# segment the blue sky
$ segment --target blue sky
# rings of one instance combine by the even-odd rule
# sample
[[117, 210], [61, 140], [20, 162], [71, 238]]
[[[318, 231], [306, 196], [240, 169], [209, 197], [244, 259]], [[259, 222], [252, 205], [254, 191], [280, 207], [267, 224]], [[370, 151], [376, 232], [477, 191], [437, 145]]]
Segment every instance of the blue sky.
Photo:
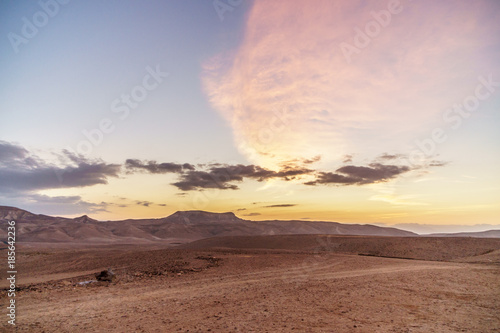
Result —
[[[154, 68], [158, 65], [161, 70], [169, 73], [169, 77], [123, 122], [119, 122], [113, 135], [105, 138], [106, 143], [94, 150], [97, 157], [101, 153], [111, 157], [120, 142], [128, 142], [127, 150], [133, 156], [158, 158], [177, 151], [180, 160], [196, 158], [199, 150], [191, 145], [179, 147], [181, 137], [209, 134], [217, 145], [224, 145], [222, 157], [231, 149], [231, 134], [221, 119], [213, 116], [200, 88], [199, 77], [201, 62], [222, 47], [236, 47], [245, 7], [237, 8], [221, 23], [211, 3], [198, 1], [138, 2], [73, 2], [61, 6], [58, 13], [26, 44], [20, 44], [18, 53], [14, 53], [7, 37], [2, 42], [2, 118], [2, 134], [10, 140], [44, 149], [59, 148], [62, 140], [67, 145], [75, 145], [83, 138], [81, 131], [94, 129], [103, 117], [116, 116], [111, 111], [111, 102], [122, 94], [127, 93], [142, 80], [148, 66]], [[21, 17], [30, 17], [42, 8], [35, 2], [18, 2], [3, 12], [2, 31], [20, 33], [22, 25]], [[157, 149], [151, 157], [144, 153], [154, 141]], [[135, 135], [144, 138], [140, 146], [136, 144]]]
[[[0, 202], [41, 213], [69, 216], [88, 214], [101, 219], [164, 216], [182, 209], [229, 211], [256, 219], [281, 218], [306, 218], [355, 223], [500, 224], [500, 184], [496, 170], [499, 163], [500, 82], [500, 5], [495, 1], [396, 2], [352, 1], [290, 1], [75, 1], [40, 0], [36, 1], [4, 1], [0, 6], [0, 70]], [[478, 102], [469, 111], [457, 111], [454, 105]], [[436, 129], [442, 141], [432, 138]]]

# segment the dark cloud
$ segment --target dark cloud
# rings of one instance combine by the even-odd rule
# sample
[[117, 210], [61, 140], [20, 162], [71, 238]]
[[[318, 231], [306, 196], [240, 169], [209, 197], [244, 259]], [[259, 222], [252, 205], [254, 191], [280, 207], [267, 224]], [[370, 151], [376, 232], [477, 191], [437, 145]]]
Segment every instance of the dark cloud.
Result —
[[305, 164], [312, 164], [317, 162], [321, 160], [321, 156], [319, 155], [310, 159], [304, 159], [302, 162]]
[[242, 215], [244, 216], [258, 216], [263, 214], [260, 213], [251, 213], [247, 214]]
[[20, 146], [4, 141], [0, 141], [0, 161], [2, 161], [20, 159], [27, 157], [28, 153], [28, 151], [24, 148]]
[[21, 203], [23, 208], [34, 212], [58, 215], [87, 214], [102, 212], [107, 212], [108, 203], [104, 202], [98, 203], [94, 203], [83, 200], [80, 196], [59, 196], [51, 197], [46, 195], [34, 194], [27, 195], [23, 195], [19, 202]]
[[411, 170], [411, 168], [407, 166], [385, 165], [378, 163], [372, 163], [367, 166], [356, 166], [350, 165], [341, 167], [334, 172], [319, 172], [317, 179], [313, 181], [305, 183], [307, 185], [330, 184], [349, 185], [361, 185], [387, 181]]
[[80, 196], [58, 196], [52, 197], [45, 195], [34, 194], [29, 196], [30, 199], [40, 203], [44, 203], [65, 204], [73, 204], [77, 203], [82, 200]]
[[298, 205], [296, 204], [277, 204], [273, 205], [263, 206], [263, 208], [278, 208], [293, 207]]
[[107, 179], [110, 177], [118, 177], [121, 169], [121, 166], [117, 164], [107, 164], [100, 160], [90, 160], [80, 159], [76, 166], [68, 166], [61, 168], [48, 168], [47, 170], [55, 172], [60, 185], [54, 187], [84, 187], [99, 184], [108, 184]]
[[[304, 176], [313, 177], [306, 185], [334, 184], [341, 185], [362, 185], [388, 181], [412, 170], [443, 166], [448, 163], [435, 160], [419, 166], [396, 165], [396, 159], [399, 164], [403, 164], [405, 155], [384, 153], [366, 166], [344, 165], [333, 172], [312, 170], [309, 166], [320, 160], [320, 156], [309, 159], [298, 159], [282, 164], [278, 171], [267, 169], [257, 165], [248, 165], [238, 164], [232, 165], [217, 163], [195, 165], [187, 163], [159, 163], [153, 160], [143, 161], [136, 159], [127, 159], [124, 164], [126, 173], [143, 172], [154, 174], [164, 174], [171, 173], [176, 174], [178, 178], [172, 185], [183, 191], [210, 189], [239, 190], [238, 184], [249, 179], [260, 182], [272, 179], [288, 181], [300, 179]], [[0, 140], [0, 192], [9, 193], [26, 193], [31, 194], [39, 190], [58, 188], [85, 187], [100, 184], [107, 184], [110, 177], [118, 177], [124, 174], [120, 164], [109, 164], [99, 159], [91, 160], [79, 155], [66, 151], [58, 155], [59, 159], [58, 165], [52, 164], [31, 153], [23, 147]], [[136, 204], [148, 207], [154, 203], [146, 201], [137, 201]], [[347, 163], [352, 161], [353, 155], [345, 155], [343, 162]], [[291, 207], [291, 204], [267, 206], [269, 207]], [[186, 193], [177, 193], [177, 195], [185, 197]], [[382, 162], [392, 162], [387, 164]]]
[[235, 211], [244, 211], [248, 209], [245, 208], [240, 208]]
[[246, 178], [253, 179], [260, 182], [268, 179], [277, 178], [288, 181], [294, 179], [299, 176], [312, 173], [311, 169], [289, 166], [284, 167], [279, 171], [270, 170], [254, 165], [226, 165], [218, 164], [211, 164], [207, 171], [190, 170], [181, 174], [180, 181], [171, 184], [184, 191], [188, 191], [202, 189], [209, 189], [214, 188], [235, 190], [239, 188], [233, 182], [241, 182]]
[[377, 157], [377, 159], [384, 160], [393, 160], [406, 157], [406, 155], [400, 154], [393, 154], [383, 153], [383, 154]]
[[314, 157], [309, 159], [305, 158], [297, 158], [283, 162], [281, 165], [293, 165], [295, 166], [307, 164], [312, 164], [317, 162], [321, 160], [321, 155], [318, 155]]
[[348, 155], [344, 155], [343, 163], [348, 163], [352, 162], [353, 158], [353, 155], [347, 154]]
[[181, 175], [181, 180], [171, 184], [183, 191], [188, 191], [200, 189], [210, 189], [214, 188], [225, 189], [230, 189], [235, 190], [239, 188], [236, 185], [228, 184], [228, 182], [233, 181], [241, 181], [243, 177], [234, 177], [218, 174], [214, 172], [198, 171], [190, 171]]
[[135, 202], [135, 204], [140, 206], [149, 207], [155, 205], [163, 207], [168, 206], [165, 204], [157, 204], [153, 202], [147, 201], [141, 201], [139, 200]]
[[283, 169], [278, 172], [276, 172], [270, 177], [268, 178], [281, 178], [284, 180], [292, 180], [297, 178], [297, 176], [300, 176], [314, 173], [314, 170], [308, 169], [309, 168], [304, 168], [292, 166], [285, 166]]
[[449, 163], [447, 162], [434, 160], [429, 163], [430, 168], [431, 167], [438, 167], [445, 166]]
[[0, 191], [9, 193], [14, 192], [33, 191], [46, 189], [59, 188], [84, 187], [99, 184], [107, 184], [108, 177], [118, 177], [121, 168], [120, 165], [104, 163], [102, 160], [90, 160], [70, 153], [65, 151], [63, 155], [59, 156], [64, 162], [62, 166], [49, 163], [30, 153], [24, 148], [3, 142], [0, 149], [3, 158], [0, 162]]
[[304, 183], [306, 185], [330, 184], [341, 184], [346, 185], [355, 184], [359, 182], [359, 179], [346, 176], [330, 172], [319, 172], [316, 180]]
[[[344, 185], [362, 185], [388, 181], [412, 170], [425, 168], [431, 166], [442, 166], [446, 164], [438, 161], [432, 161], [429, 165], [409, 167], [405, 165], [385, 164], [380, 162], [386, 160], [393, 160], [406, 157], [401, 154], [395, 154], [391, 155], [384, 153], [375, 159], [375, 161], [367, 166], [344, 165], [333, 172], [323, 171], [316, 171], [293, 162], [281, 166], [281, 170], [277, 171], [271, 170], [255, 165], [228, 165], [217, 163], [208, 164], [203, 166], [206, 170], [191, 170], [180, 172], [180, 179], [172, 184], [173, 185], [184, 191], [188, 191], [214, 188], [236, 190], [240, 188], [234, 183], [242, 182], [246, 179], [252, 179], [260, 182], [271, 179], [278, 179], [286, 181], [294, 180], [306, 175], [315, 176], [314, 180], [304, 183], [308, 185], [333, 184]], [[346, 155], [343, 162], [352, 161], [352, 155]], [[319, 156], [315, 159], [319, 160]]]
[[190, 164], [186, 163], [182, 164], [172, 163], [158, 163], [155, 161], [146, 161], [144, 162], [137, 159], [127, 159], [125, 163], [125, 167], [129, 170], [140, 170], [155, 174], [174, 173], [180, 173], [187, 170], [195, 170], [194, 166]]
[[344, 174], [350, 177], [363, 179], [366, 183], [370, 183], [383, 180], [391, 179], [400, 174], [410, 171], [410, 168], [407, 166], [385, 165], [378, 163], [370, 163], [369, 167], [359, 166], [345, 166], [335, 170], [339, 173]]

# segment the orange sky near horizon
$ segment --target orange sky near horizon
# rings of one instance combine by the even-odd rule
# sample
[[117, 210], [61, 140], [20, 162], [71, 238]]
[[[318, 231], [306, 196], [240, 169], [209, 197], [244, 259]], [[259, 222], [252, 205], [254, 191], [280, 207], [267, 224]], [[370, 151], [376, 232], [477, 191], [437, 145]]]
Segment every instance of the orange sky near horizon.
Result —
[[30, 19], [43, 7], [21, 2], [3, 7], [0, 27], [7, 37], [0, 45], [5, 56], [5, 76], [0, 81], [0, 107], [3, 119], [0, 141], [0, 205], [11, 205], [37, 213], [73, 217], [85, 214], [100, 220], [165, 217], [179, 210], [232, 211], [241, 218], [254, 220], [283, 219], [395, 224], [464, 225], [486, 224], [500, 227], [500, 182], [497, 169], [500, 162], [500, 2], [493, 0], [422, 1], [256, 0], [221, 8], [210, 3], [185, 2], [104, 4], [98, 9], [87, 3], [70, 3], [24, 44], [13, 35], [24, 36], [22, 16]]

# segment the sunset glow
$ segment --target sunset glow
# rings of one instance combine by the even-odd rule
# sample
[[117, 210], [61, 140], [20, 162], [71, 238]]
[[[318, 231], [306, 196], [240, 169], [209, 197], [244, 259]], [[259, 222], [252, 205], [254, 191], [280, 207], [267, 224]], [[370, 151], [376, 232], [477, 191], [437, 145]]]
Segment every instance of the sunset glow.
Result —
[[[2, 53], [0, 163], [0, 202], [37, 213], [64, 216], [88, 215], [101, 220], [168, 216], [178, 210], [232, 211], [241, 218], [256, 220], [281, 219], [334, 221], [352, 223], [447, 225], [487, 225], [500, 226], [499, 136], [500, 118], [500, 2], [493, 0], [467, 1], [408, 1], [260, 0], [244, 2], [222, 11], [209, 1], [127, 2], [72, 2], [60, 6], [45, 24], [36, 21], [36, 13], [46, 10], [37, 4], [1, 4]], [[30, 32], [28, 21], [38, 32]]]

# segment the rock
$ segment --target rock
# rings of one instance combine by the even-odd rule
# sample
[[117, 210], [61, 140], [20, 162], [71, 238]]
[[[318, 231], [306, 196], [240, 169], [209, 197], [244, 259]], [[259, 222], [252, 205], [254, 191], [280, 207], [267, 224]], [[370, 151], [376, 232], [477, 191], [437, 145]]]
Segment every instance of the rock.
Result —
[[116, 276], [114, 272], [110, 269], [112, 268], [108, 268], [108, 270], [104, 270], [99, 273], [96, 273], [95, 275], [97, 280], [99, 281], [103, 281], [112, 282], [115, 280], [116, 280]]

